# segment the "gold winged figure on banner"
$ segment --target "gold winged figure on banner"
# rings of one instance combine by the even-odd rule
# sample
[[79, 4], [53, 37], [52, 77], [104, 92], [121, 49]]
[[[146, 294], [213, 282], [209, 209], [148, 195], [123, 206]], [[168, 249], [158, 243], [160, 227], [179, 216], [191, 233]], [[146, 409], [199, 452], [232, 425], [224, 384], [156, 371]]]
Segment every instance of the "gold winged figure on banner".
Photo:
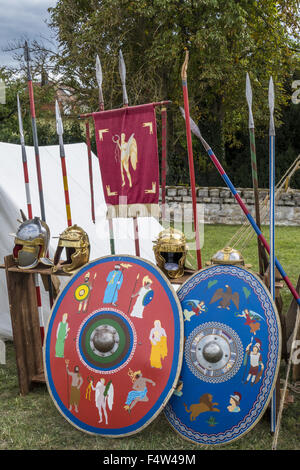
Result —
[[122, 181], [122, 188], [126, 184], [125, 180], [124, 171], [125, 170], [129, 183], [129, 186], [132, 187], [132, 179], [130, 171], [129, 163], [130, 163], [134, 171], [136, 170], [138, 158], [137, 147], [137, 143], [133, 133], [131, 135], [126, 143], [125, 137], [126, 139], [125, 133], [121, 133], [121, 143], [118, 135], [114, 135], [113, 142], [117, 144], [117, 148], [119, 149], [120, 153], [120, 161]]

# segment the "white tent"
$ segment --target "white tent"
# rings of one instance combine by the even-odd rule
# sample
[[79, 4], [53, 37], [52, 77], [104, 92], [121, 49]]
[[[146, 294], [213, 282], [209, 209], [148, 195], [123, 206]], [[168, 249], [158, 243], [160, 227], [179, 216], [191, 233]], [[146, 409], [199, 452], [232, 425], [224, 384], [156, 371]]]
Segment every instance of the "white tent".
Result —
[[[71, 210], [72, 223], [80, 226], [88, 233], [91, 246], [91, 260], [110, 254], [110, 248], [108, 224], [105, 217], [106, 209], [98, 160], [96, 156], [92, 153], [93, 181], [96, 221], [94, 225], [91, 214], [91, 200], [87, 150], [86, 143], [65, 145], [66, 162]], [[27, 215], [26, 195], [25, 190], [21, 150], [21, 145], [0, 143], [0, 160], [1, 164], [0, 185], [0, 264], [2, 264], [4, 256], [12, 253], [15, 238], [9, 234], [15, 233], [19, 225], [16, 219], [20, 219], [20, 208]], [[52, 258], [56, 249], [59, 235], [67, 226], [67, 222], [59, 146], [40, 146], [40, 158], [44, 197], [46, 221], [51, 233], [50, 254]], [[162, 228], [156, 219], [148, 217], [138, 220], [140, 247], [140, 256], [155, 263], [152, 247], [154, 240]], [[119, 254], [130, 254], [135, 255], [135, 249], [132, 219], [114, 219], [115, 251]], [[0, 336], [11, 339], [12, 335], [5, 273], [4, 269], [0, 269]], [[26, 147], [30, 188], [33, 216], [41, 216], [34, 150], [34, 147]], [[43, 289], [42, 281], [41, 286], [43, 318], [46, 325], [50, 312], [48, 295]], [[64, 279], [60, 278], [63, 286]]]

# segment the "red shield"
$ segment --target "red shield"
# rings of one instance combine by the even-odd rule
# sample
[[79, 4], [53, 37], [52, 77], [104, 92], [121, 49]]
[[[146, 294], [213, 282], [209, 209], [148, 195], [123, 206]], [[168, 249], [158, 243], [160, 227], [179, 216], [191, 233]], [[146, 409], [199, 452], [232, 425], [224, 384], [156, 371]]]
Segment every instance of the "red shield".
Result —
[[[182, 340], [183, 330], [180, 304], [172, 287], [165, 276], [151, 263], [133, 256], [109, 256], [92, 262], [85, 266], [73, 276], [56, 301], [48, 326], [44, 350], [45, 370], [48, 388], [53, 399], [60, 412], [76, 427], [88, 433], [112, 437], [117, 437], [136, 433], [151, 422], [170, 398], [173, 388], [177, 381], [182, 361]], [[148, 302], [144, 302], [145, 296], [152, 299]]]

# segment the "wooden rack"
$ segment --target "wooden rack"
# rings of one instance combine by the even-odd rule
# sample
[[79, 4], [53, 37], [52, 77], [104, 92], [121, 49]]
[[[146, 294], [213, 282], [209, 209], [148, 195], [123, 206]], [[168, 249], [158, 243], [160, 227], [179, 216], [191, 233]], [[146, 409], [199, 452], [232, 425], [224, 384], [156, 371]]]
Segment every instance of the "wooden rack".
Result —
[[[44, 369], [43, 364], [43, 349], [36, 293], [36, 289], [34, 279], [34, 274], [38, 273], [42, 276], [45, 286], [48, 281], [49, 276], [53, 275], [51, 269], [39, 266], [34, 269], [22, 270], [16, 266], [12, 256], [6, 256], [4, 259], [4, 265], [6, 273], [7, 286], [13, 337], [18, 375], [20, 393], [25, 396], [35, 383], [45, 383]], [[54, 275], [67, 275], [60, 271]]]

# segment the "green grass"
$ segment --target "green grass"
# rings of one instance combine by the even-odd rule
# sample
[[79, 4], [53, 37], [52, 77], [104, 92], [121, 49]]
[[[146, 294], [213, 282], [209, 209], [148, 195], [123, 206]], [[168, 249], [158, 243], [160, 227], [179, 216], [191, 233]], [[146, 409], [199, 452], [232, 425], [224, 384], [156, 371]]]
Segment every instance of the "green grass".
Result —
[[[13, 343], [7, 344], [7, 365], [0, 365], [0, 450], [112, 450], [134, 451], [141, 450], [160, 450], [164, 451], [173, 450], [181, 451], [206, 449], [207, 447], [196, 445], [184, 439], [172, 429], [162, 413], [148, 426], [140, 432], [130, 437], [113, 439], [90, 435], [79, 430], [66, 421], [57, 409], [48, 393], [46, 385], [36, 385], [27, 396], [20, 396]], [[277, 227], [276, 232], [276, 252], [277, 256], [295, 286], [300, 272], [299, 259], [300, 229], [296, 227]], [[217, 450], [267, 450], [271, 449], [273, 437], [270, 432], [269, 410], [267, 410], [260, 420], [252, 430], [241, 438], [228, 445], [213, 447]], [[299, 421], [300, 403], [299, 396], [294, 394], [295, 402], [284, 409], [278, 443], [277, 450], [299, 450]], [[238, 228], [233, 226], [205, 226], [204, 244], [202, 250], [202, 264], [209, 260], [216, 251], [225, 246]], [[257, 270], [257, 256], [256, 241], [254, 237], [242, 252], [247, 263], [252, 264], [253, 270]], [[288, 289], [284, 287], [281, 292], [284, 302], [284, 311], [286, 311], [292, 298]], [[286, 372], [286, 366], [283, 360], [281, 367], [281, 375], [284, 379]]]

